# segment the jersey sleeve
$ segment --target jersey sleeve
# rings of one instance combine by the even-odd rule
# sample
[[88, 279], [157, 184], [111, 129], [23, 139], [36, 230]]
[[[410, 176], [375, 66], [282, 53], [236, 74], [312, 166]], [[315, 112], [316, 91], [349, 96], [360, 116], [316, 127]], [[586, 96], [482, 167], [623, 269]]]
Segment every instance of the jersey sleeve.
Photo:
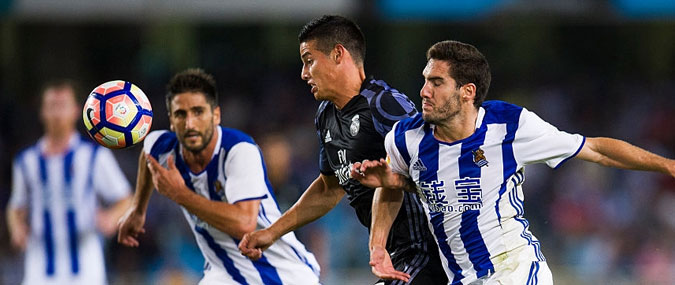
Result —
[[382, 137], [386, 136], [392, 128], [395, 123], [401, 120], [414, 116], [417, 112], [414, 103], [405, 95], [393, 89], [386, 91], [381, 92], [372, 98], [370, 102], [374, 121], [375, 128]]
[[152, 150], [153, 147], [162, 134], [166, 133], [168, 131], [164, 130], [156, 130], [158, 131], [153, 131], [148, 134], [144, 140], [143, 145], [143, 150], [146, 154], [150, 154]]
[[12, 191], [9, 202], [9, 208], [23, 208], [27, 206], [28, 202], [28, 192], [27, 185], [23, 171], [23, 169], [20, 164], [20, 158], [14, 159], [12, 170]]
[[410, 177], [408, 166], [404, 160], [398, 149], [395, 144], [395, 131], [392, 130], [386, 135], [385, 140], [385, 147], [387, 154], [387, 162], [392, 170], [392, 172], [400, 174], [406, 177]]
[[95, 190], [105, 202], [110, 203], [116, 202], [130, 195], [131, 188], [130, 184], [124, 175], [111, 151], [109, 149], [100, 147], [95, 155], [93, 170], [94, 179], [92, 179], [93, 185]]
[[240, 142], [232, 147], [229, 152], [225, 161], [224, 171], [226, 177], [225, 194], [228, 202], [233, 204], [237, 202], [265, 198], [269, 193], [264, 172], [262, 157], [260, 151], [256, 145], [246, 142]]
[[572, 134], [559, 130], [555, 127], [542, 119], [533, 112], [523, 109], [520, 116], [518, 128], [516, 132], [513, 145], [515, 158], [518, 163], [522, 165], [526, 165], [536, 163], [545, 163], [552, 168], [557, 168], [567, 160], [575, 156], [581, 149], [585, 141], [585, 137], [578, 134]]

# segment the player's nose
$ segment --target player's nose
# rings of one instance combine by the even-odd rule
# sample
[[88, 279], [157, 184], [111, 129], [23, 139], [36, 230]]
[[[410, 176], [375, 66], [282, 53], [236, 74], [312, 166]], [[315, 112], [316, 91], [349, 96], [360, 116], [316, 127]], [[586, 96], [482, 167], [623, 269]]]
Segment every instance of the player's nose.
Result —
[[307, 67], [303, 67], [301, 71], [301, 79], [307, 81], [310, 79], [310, 75]]

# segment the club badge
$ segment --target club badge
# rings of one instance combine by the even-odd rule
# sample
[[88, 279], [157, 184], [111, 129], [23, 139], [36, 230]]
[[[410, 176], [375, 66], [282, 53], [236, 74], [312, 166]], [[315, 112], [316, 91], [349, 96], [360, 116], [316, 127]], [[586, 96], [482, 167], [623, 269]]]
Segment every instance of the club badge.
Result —
[[351, 118], [350, 133], [352, 136], [356, 136], [358, 134], [360, 127], [359, 115], [358, 114]]

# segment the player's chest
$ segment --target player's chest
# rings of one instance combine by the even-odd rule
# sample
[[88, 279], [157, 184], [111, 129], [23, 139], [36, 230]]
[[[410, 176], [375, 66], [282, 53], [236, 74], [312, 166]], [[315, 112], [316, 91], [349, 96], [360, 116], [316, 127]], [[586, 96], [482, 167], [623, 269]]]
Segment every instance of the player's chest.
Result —
[[369, 109], [361, 109], [358, 111], [345, 114], [328, 114], [319, 131], [323, 146], [331, 164], [337, 166], [347, 164], [376, 156], [381, 157], [384, 149], [382, 136], [375, 130]]
[[486, 140], [479, 141], [468, 141], [458, 144], [444, 144], [440, 143], [432, 145], [420, 146], [419, 152], [415, 153], [409, 168], [410, 176], [416, 184], [420, 198], [434, 211], [454, 212], [479, 209], [485, 200], [495, 196], [508, 173], [505, 177], [503, 154], [504, 150], [509, 148], [504, 146], [502, 141]]

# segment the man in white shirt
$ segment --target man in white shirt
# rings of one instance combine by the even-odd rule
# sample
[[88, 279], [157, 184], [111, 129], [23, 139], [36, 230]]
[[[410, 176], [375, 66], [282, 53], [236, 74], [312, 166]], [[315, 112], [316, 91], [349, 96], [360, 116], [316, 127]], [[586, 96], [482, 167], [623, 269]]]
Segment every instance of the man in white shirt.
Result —
[[435, 44], [427, 52], [427, 65], [423, 72], [425, 83], [420, 93], [423, 105], [423, 114], [398, 122], [384, 140], [388, 156], [386, 160], [355, 163], [350, 175], [371, 187], [383, 186], [390, 202], [374, 206], [374, 226], [371, 232], [371, 254], [384, 256], [378, 265], [384, 273], [396, 271], [385, 263], [388, 255], [384, 249], [384, 240], [400, 203], [401, 189], [416, 192], [423, 202], [430, 228], [436, 239], [450, 284], [552, 284], [552, 275], [541, 252], [540, 242], [529, 230], [529, 223], [523, 216], [523, 169], [525, 165], [542, 162], [555, 169], [572, 157], [612, 167], [639, 170], [656, 171], [675, 176], [675, 161], [651, 153], [622, 141], [609, 138], [590, 138], [561, 131], [524, 108], [501, 101], [484, 101], [490, 82], [489, 66], [484, 56], [474, 46], [454, 41], [444, 41]]
[[174, 76], [168, 84], [166, 100], [172, 131], [165, 130], [153, 131], [145, 139], [143, 152], [140, 157], [136, 192], [131, 207], [120, 221], [118, 241], [127, 246], [139, 246], [137, 236], [144, 231], [145, 214], [153, 186], [161, 193], [180, 205], [206, 261], [203, 278], [199, 284], [319, 284], [319, 266], [314, 257], [296, 238], [292, 232], [285, 235], [270, 247], [260, 259], [253, 261], [240, 254], [237, 246], [244, 234], [271, 225], [281, 215], [268, 180], [261, 152], [251, 137], [238, 130], [221, 127], [216, 84], [212, 76], [199, 69], [189, 69]]
[[[12, 193], [7, 212], [7, 220], [13, 246], [26, 250], [24, 284], [106, 284], [103, 250], [99, 235], [111, 236], [115, 232], [116, 222], [128, 206], [130, 199], [130, 186], [119, 167], [111, 151], [78, 134], [75, 125], [81, 115], [81, 109], [76, 101], [76, 91], [71, 81], [63, 80], [47, 84], [43, 90], [40, 115], [46, 133], [36, 144], [29, 147], [15, 157], [13, 167]], [[100, 211], [97, 200], [100, 196], [110, 207]]]

